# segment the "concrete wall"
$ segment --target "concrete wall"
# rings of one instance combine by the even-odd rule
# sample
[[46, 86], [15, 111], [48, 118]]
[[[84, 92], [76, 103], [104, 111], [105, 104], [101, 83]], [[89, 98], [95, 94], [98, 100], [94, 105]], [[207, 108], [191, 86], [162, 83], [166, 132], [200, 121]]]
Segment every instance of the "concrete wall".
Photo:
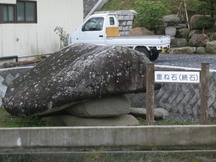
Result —
[[153, 150], [151, 149], [163, 150], [182, 149], [182, 150], [190, 148], [195, 150], [204, 149], [215, 149], [216, 145], [216, 126], [199, 126], [140, 126], [132, 127], [128, 126], [106, 127], [66, 127], [24, 128], [1, 128], [0, 131], [1, 136], [0, 141], [0, 148], [1, 152], [6, 151], [8, 152], [11, 149], [19, 149], [23, 150], [30, 151], [30, 149], [41, 149], [42, 153], [44, 149], [50, 150], [50, 148], [54, 149], [64, 149], [77, 151], [100, 150], [113, 150], [117, 151], [126, 150], [146, 150], [144, 149]]
[[[82, 23], [83, 19], [83, 0], [65, 0], [61, 1], [57, 0], [37, 0], [37, 14], [38, 22], [34, 24], [21, 24], [23, 23], [15, 24], [0, 24], [0, 56], [16, 55], [21, 56], [27, 56], [41, 54], [51, 53], [57, 51], [60, 47], [60, 43], [58, 35], [53, 31], [57, 26], [61, 26], [66, 32], [70, 34], [72, 32]], [[5, 1], [0, 0], [0, 3]]]

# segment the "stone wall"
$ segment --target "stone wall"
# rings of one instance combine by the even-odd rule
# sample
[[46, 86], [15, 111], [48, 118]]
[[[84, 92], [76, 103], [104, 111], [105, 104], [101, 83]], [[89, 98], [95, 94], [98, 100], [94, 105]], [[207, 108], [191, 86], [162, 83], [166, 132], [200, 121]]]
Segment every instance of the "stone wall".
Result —
[[[170, 112], [171, 116], [177, 119], [182, 120], [197, 120], [199, 115], [200, 103], [200, 88], [199, 84], [188, 84], [168, 83], [163, 83], [161, 89], [155, 92], [155, 108], [160, 107], [164, 108]], [[0, 72], [0, 106], [2, 106], [2, 98], [4, 97], [7, 87], [11, 82], [15, 78], [31, 69], [33, 67], [23, 67], [21, 68], [15, 68], [1, 69]], [[216, 71], [211, 71], [209, 81], [210, 81], [209, 86], [209, 108], [208, 112], [210, 117], [216, 117], [216, 92], [215, 94], [216, 88]], [[145, 107], [145, 93], [139, 93], [137, 94], [131, 94], [127, 95], [131, 101], [133, 107]]]

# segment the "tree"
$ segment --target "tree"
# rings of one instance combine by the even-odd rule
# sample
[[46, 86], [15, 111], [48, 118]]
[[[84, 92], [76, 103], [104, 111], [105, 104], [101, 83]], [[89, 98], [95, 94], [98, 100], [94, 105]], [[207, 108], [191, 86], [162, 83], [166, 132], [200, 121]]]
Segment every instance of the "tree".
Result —
[[216, 3], [215, 0], [199, 0], [196, 6], [195, 7], [196, 12], [200, 14], [204, 15], [202, 18], [196, 21], [196, 25], [203, 29], [203, 33], [204, 33], [204, 29], [210, 27], [212, 27], [214, 25], [215, 19], [215, 7]]
[[138, 14], [136, 18], [138, 25], [136, 26], [143, 26], [151, 30], [155, 30], [157, 28], [161, 18], [166, 14], [167, 10], [164, 4], [160, 1], [148, 1], [138, 0], [136, 1], [136, 5], [135, 7]]
[[196, 11], [201, 14], [206, 15], [210, 15], [213, 21], [215, 13], [215, 9], [216, 1], [214, 0], [199, 0], [199, 1], [196, 6]]

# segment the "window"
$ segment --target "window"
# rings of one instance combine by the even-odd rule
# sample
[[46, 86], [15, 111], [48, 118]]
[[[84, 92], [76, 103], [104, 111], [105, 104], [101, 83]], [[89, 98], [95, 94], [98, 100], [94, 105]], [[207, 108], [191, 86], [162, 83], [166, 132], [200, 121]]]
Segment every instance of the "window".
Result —
[[34, 1], [17, 1], [17, 4], [13, 5], [9, 4], [4, 4], [0, 5], [0, 23], [36, 23], [37, 21], [37, 17], [36, 2]]
[[115, 25], [115, 22], [114, 17], [110, 17], [109, 19], [110, 23], [110, 25]]
[[82, 28], [82, 31], [100, 31], [104, 28], [103, 27], [104, 18], [98, 17], [96, 18], [92, 18], [87, 21]]
[[15, 15], [14, 17], [15, 11], [14, 13], [15, 9], [14, 11], [15, 8], [14, 5], [7, 5], [3, 6], [3, 15], [4, 15], [3, 20], [4, 22], [8, 22], [8, 23], [10, 22], [14, 22], [15, 18], [14, 20]]
[[28, 1], [18, 1], [17, 4], [17, 22], [36, 22], [36, 2], [30, 1], [26, 2]]

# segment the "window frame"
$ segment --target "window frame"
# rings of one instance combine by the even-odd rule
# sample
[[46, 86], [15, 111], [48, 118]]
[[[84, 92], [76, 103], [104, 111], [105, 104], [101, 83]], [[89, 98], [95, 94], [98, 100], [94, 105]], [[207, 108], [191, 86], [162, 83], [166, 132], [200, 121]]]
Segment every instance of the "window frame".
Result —
[[[7, 7], [7, 20], [4, 20], [4, 17], [5, 15], [3, 15], [3, 20], [5, 23], [11, 23], [11, 22], [15, 22], [15, 6], [14, 5], [5, 5], [5, 6], [3, 6], [3, 10], [5, 9], [5, 7]], [[10, 17], [10, 7], [12, 7], [12, 16], [13, 16], [13, 20], [10, 20], [9, 16]], [[4, 12], [4, 11], [3, 11]]]
[[[37, 2], [35, 1], [27, 1], [21, 0], [21, 1], [17, 1], [16, 8], [16, 23], [37, 23]], [[34, 12], [34, 20], [32, 21], [27, 21], [26, 18], [26, 14], [27, 16], [26, 11], [26, 3], [30, 3], [34, 4], [35, 11]], [[23, 21], [19, 21], [18, 18], [18, 7], [17, 9], [18, 5], [19, 2], [25, 3], [24, 4], [24, 20]]]
[[[18, 24], [25, 23], [25, 24], [32, 23], [30, 24], [34, 23], [37, 23], [37, 1], [31, 1], [19, 0], [15, 3], [17, 4], [8, 4], [4, 3], [0, 4], [0, 24], [5, 24], [14, 23]], [[12, 21], [5, 21], [4, 18], [4, 9], [5, 5], [6, 7], [13, 6], [13, 11], [14, 13], [13, 12], [14, 20]], [[26, 3], [29, 3], [33, 4], [34, 9], [33, 18], [34, 20], [31, 21], [27, 20], [27, 12]], [[23, 21], [19, 21], [18, 18], [18, 8], [17, 10], [18, 4], [19, 2], [23, 2], [24, 4], [24, 19]]]

